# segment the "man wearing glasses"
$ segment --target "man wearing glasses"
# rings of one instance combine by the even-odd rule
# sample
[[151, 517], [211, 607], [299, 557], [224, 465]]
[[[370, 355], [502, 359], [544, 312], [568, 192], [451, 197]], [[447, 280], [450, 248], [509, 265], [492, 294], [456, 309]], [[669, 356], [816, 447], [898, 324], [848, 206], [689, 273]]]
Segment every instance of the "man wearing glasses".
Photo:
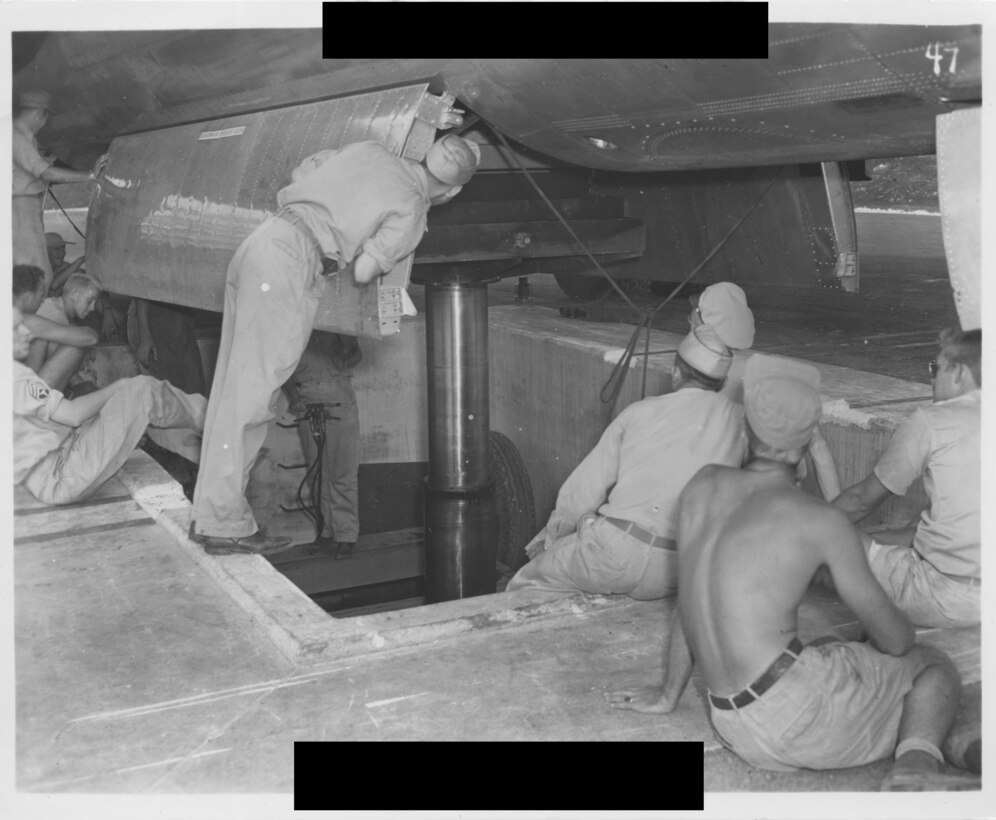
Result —
[[928, 365], [933, 382], [933, 405], [916, 410], [898, 429], [871, 474], [845, 491], [833, 502], [857, 523], [890, 497], [904, 494], [917, 477], [922, 477], [929, 504], [907, 528], [862, 534], [872, 571], [897, 605], [919, 626], [950, 627], [975, 625], [980, 622], [981, 330], [961, 331], [950, 329], [941, 333], [938, 358]]

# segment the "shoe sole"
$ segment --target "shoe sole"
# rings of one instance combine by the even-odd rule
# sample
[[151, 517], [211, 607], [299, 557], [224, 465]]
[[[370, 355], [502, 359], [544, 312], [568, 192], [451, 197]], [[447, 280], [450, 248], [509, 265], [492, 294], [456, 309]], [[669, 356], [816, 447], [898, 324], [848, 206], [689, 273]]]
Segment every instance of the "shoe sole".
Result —
[[220, 555], [241, 554], [267, 556], [279, 553], [290, 549], [295, 546], [293, 542], [289, 542], [284, 545], [263, 549], [255, 549], [248, 547], [243, 548], [236, 545], [220, 545], [216, 546], [208, 543], [203, 544], [204, 551], [210, 555], [216, 556]]

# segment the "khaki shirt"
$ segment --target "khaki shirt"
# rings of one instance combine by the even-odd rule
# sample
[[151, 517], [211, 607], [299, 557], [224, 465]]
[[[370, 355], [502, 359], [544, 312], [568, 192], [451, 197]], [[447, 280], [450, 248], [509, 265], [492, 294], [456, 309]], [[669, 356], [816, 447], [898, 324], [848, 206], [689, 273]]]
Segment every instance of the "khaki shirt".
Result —
[[13, 127], [13, 168], [12, 191], [13, 196], [36, 195], [46, 192], [47, 183], [39, 177], [50, 167], [51, 163], [43, 158], [39, 152], [34, 134], [22, 123], [15, 121]]
[[874, 474], [889, 491], [902, 496], [919, 476], [923, 475], [923, 487], [931, 503], [921, 512], [912, 547], [941, 573], [980, 578], [981, 566], [981, 389], [918, 409], [898, 428], [874, 469]]
[[51, 420], [52, 414], [63, 399], [63, 394], [59, 391], [49, 387], [37, 374], [21, 362], [13, 361], [13, 423], [14, 445], [14, 483], [20, 483], [39, 462], [53, 450], [57, 449], [73, 429]]
[[370, 255], [385, 273], [414, 251], [426, 229], [426, 217], [430, 204], [426, 171], [418, 164], [399, 158], [377, 142], [366, 141], [345, 146], [341, 149], [321, 151], [306, 158], [293, 172], [293, 182], [278, 193], [278, 203], [300, 215], [321, 246], [323, 254], [343, 267], [351, 263], [361, 251]]
[[743, 407], [717, 393], [695, 387], [687, 387], [666, 395], [648, 398], [629, 405], [607, 427], [598, 443], [566, 480], [558, 495], [556, 507], [547, 525], [547, 534], [554, 540], [574, 531], [581, 516], [591, 513], [628, 520], [659, 536], [676, 538], [678, 496], [697, 471], [710, 463], [739, 468], [747, 451]]

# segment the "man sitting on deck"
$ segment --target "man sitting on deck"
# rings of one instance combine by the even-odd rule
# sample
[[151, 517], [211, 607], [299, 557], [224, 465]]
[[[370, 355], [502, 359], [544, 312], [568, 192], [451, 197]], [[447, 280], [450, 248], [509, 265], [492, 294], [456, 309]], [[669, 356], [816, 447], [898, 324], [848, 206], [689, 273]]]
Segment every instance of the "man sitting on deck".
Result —
[[[669, 713], [676, 707], [697, 661], [707, 687], [713, 726], [722, 743], [754, 767], [782, 771], [853, 767], [895, 755], [895, 763], [882, 789], [935, 788], [947, 784], [941, 747], [955, 719], [960, 695], [960, 675], [945, 654], [916, 644], [912, 626], [874, 579], [855, 528], [837, 508], [798, 489], [795, 471], [822, 413], [816, 368], [756, 354], [745, 367], [745, 406], [749, 444], [748, 463], [741, 469], [717, 465], [704, 466], [689, 482], [680, 499], [677, 535], [680, 569], [678, 607], [670, 635], [663, 685], [643, 690], [613, 692], [608, 698], [615, 707], [653, 713]], [[841, 597], [868, 631], [870, 643], [822, 638], [804, 646], [798, 637], [798, 608], [817, 569], [828, 566]]]
[[862, 535], [872, 571], [894, 601], [917, 625], [939, 627], [971, 626], [980, 623], [981, 499], [981, 330], [965, 332], [950, 329], [942, 332], [937, 360], [929, 365], [933, 383], [933, 405], [916, 410], [898, 429], [870, 475], [846, 490], [833, 502], [857, 523], [894, 494], [902, 495], [921, 474], [929, 505], [919, 514], [919, 520], [905, 528]]
[[[92, 334], [93, 341], [86, 344], [75, 344], [70, 341], [57, 342], [48, 340], [45, 334], [39, 332], [32, 340], [26, 364], [40, 376], [49, 387], [62, 391], [75, 392], [79, 395], [94, 388], [91, 383], [67, 388], [76, 375], [88, 348], [94, 345], [100, 336]], [[76, 323], [85, 319], [95, 310], [100, 299], [101, 289], [97, 281], [85, 274], [75, 273], [67, 279], [61, 296], [46, 298], [37, 309], [37, 317], [70, 330], [83, 330]]]
[[198, 460], [206, 406], [205, 397], [183, 393], [167, 383], [143, 375], [122, 380], [73, 400], [66, 398], [21, 362], [27, 359], [31, 338], [18, 307], [13, 307], [13, 396], [14, 482], [23, 483], [38, 500], [48, 504], [68, 504], [85, 499], [113, 476], [130, 456], [146, 430], [160, 444], [194, 461]]
[[34, 265], [14, 265], [13, 270], [13, 304], [21, 313], [25, 327], [30, 331], [33, 342], [35, 358], [27, 362], [50, 387], [62, 382], [64, 387], [69, 374], [75, 373], [86, 351], [98, 343], [100, 337], [93, 329], [37, 315], [40, 306], [45, 302], [44, 272]]
[[718, 393], [733, 358], [714, 331], [704, 325], [692, 331], [679, 345], [672, 374], [673, 393], [637, 401], [623, 410], [606, 429], [598, 443], [565, 481], [547, 525], [526, 548], [531, 560], [508, 582], [507, 591], [529, 588], [553, 591], [622, 594], [644, 601], [673, 594], [677, 583], [674, 529], [677, 500], [687, 480], [706, 464], [715, 463], [739, 466], [744, 455], [743, 408]]

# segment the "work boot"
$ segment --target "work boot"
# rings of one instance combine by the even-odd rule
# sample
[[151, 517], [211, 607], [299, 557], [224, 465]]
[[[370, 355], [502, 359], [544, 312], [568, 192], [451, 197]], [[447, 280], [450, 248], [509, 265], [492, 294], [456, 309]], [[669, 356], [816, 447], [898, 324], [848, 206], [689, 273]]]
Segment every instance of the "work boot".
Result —
[[336, 541], [335, 543], [335, 560], [338, 560], [352, 557], [353, 550], [356, 542]]
[[207, 554], [214, 555], [243, 554], [252, 554], [268, 556], [285, 551], [293, 546], [293, 538], [286, 536], [274, 536], [268, 535], [263, 531], [258, 531], [252, 535], [243, 537], [222, 537], [199, 534], [194, 540], [201, 544]]
[[334, 555], [336, 551], [336, 542], [332, 536], [323, 536], [305, 545], [305, 551], [312, 555], [323, 554], [330, 554]]

